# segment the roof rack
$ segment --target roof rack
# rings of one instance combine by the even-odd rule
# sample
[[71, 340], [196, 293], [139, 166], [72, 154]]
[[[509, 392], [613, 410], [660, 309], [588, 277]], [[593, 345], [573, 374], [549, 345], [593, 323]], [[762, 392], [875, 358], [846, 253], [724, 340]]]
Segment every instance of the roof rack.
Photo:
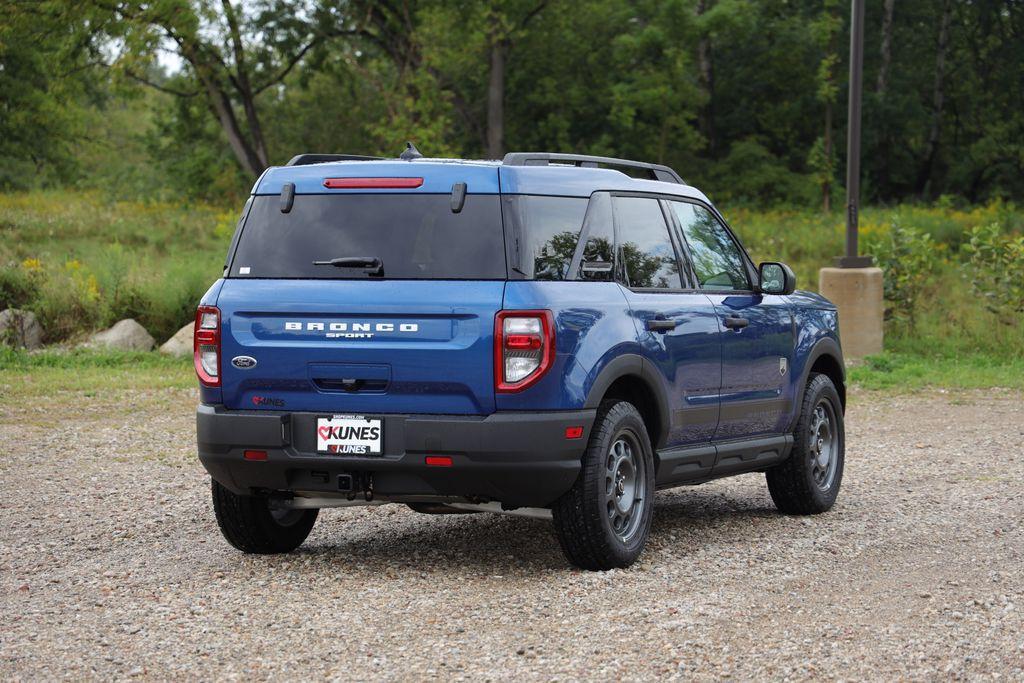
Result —
[[578, 167], [587, 167], [596, 168], [602, 166], [641, 169], [648, 172], [651, 179], [685, 185], [681, 177], [671, 168], [665, 165], [615, 158], [586, 155], [543, 152], [510, 152], [505, 155], [502, 161], [503, 165], [518, 166], [527, 166], [548, 165], [553, 162], [571, 164]]
[[324, 154], [309, 153], [296, 155], [287, 162], [286, 166], [297, 166], [339, 161], [366, 161], [383, 159], [382, 157], [347, 154]]

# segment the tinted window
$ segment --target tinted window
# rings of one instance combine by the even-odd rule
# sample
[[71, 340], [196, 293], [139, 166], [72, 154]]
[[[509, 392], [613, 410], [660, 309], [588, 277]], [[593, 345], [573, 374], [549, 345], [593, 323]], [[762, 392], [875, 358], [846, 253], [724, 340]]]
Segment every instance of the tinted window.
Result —
[[576, 249], [588, 202], [587, 198], [576, 198], [518, 195], [505, 197], [506, 214], [513, 232], [520, 239], [519, 270], [525, 277], [540, 280], [563, 280], [567, 278], [570, 265]]
[[616, 197], [614, 200], [622, 264], [628, 286], [640, 288], [681, 288], [681, 281], [675, 253], [659, 203], [656, 199], [631, 197]]
[[583, 233], [587, 237], [581, 255], [577, 277], [581, 280], [599, 280], [608, 281], [614, 279], [614, 237], [611, 198], [607, 193], [596, 193], [592, 198], [588, 207]]
[[669, 203], [678, 217], [696, 274], [701, 288], [719, 290], [750, 290], [750, 285], [748, 273], [744, 259], [738, 247], [727, 230], [710, 211], [698, 205], [674, 201]]
[[347, 257], [366, 257], [382, 259], [385, 279], [504, 279], [506, 275], [503, 236], [498, 196], [492, 195], [468, 195], [461, 213], [451, 212], [449, 194], [380, 194], [298, 195], [289, 213], [281, 213], [278, 195], [256, 197], [244, 226], [231, 267], [230, 277], [361, 279], [369, 277], [365, 269], [313, 265], [313, 261]]

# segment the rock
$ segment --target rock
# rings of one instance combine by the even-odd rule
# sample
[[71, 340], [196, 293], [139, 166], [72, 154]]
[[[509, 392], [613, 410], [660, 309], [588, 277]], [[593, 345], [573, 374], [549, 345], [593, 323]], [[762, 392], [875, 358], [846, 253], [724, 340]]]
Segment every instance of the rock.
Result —
[[110, 328], [101, 332], [94, 334], [87, 345], [94, 347], [100, 347], [117, 350], [134, 351], [147, 351], [152, 349], [155, 344], [153, 337], [137, 322], [133, 319], [126, 319], [118, 322]]
[[193, 342], [194, 322], [192, 322], [183, 327], [162, 345], [158, 348], [161, 353], [177, 357], [185, 357], [193, 355]]
[[34, 350], [42, 347], [43, 330], [34, 313], [25, 310], [10, 308], [0, 312], [0, 343], [5, 343], [17, 347]]

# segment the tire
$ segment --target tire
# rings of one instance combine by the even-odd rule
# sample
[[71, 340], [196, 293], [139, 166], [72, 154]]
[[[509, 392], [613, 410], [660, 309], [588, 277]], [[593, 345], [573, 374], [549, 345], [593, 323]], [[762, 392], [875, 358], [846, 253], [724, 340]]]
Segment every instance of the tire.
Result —
[[646, 543], [651, 523], [655, 486], [653, 454], [646, 427], [638, 410], [628, 402], [606, 401], [601, 404], [583, 459], [581, 471], [572, 488], [554, 503], [552, 509], [553, 523], [561, 547], [569, 562], [578, 567], [589, 570], [603, 570], [628, 567], [638, 558]]
[[769, 492], [778, 510], [784, 514], [805, 515], [822, 513], [832, 508], [839, 492], [843, 474], [845, 454], [845, 438], [842, 403], [830, 378], [822, 374], [812, 373], [809, 377], [794, 435], [794, 444], [790, 457], [784, 462], [768, 470], [766, 476]]
[[224, 538], [236, 549], [252, 554], [277, 554], [291, 552], [300, 546], [309, 534], [317, 518], [319, 510], [315, 509], [283, 511], [279, 512], [271, 511], [268, 498], [235, 494], [214, 480], [212, 484], [212, 499], [217, 521]]

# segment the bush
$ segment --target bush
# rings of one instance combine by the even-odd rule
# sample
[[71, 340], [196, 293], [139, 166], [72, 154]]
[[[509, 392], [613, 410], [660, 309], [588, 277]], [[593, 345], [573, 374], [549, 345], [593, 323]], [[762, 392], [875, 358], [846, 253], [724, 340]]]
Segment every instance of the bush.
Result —
[[904, 325], [912, 332], [916, 325], [917, 304], [923, 292], [933, 281], [933, 275], [941, 258], [941, 247], [933, 241], [931, 235], [904, 225], [896, 219], [888, 231], [876, 235], [865, 244], [865, 251], [874, 257], [877, 264], [883, 270], [884, 282], [884, 296], [886, 303], [885, 319]]
[[998, 316], [1000, 321], [1013, 326], [1019, 326], [1021, 316], [1024, 312], [1024, 235], [1005, 235], [998, 223], [992, 223], [985, 226], [978, 226], [969, 231], [968, 240], [963, 248], [968, 260], [968, 277], [975, 295], [984, 302], [987, 309]]
[[35, 298], [38, 290], [38, 282], [31, 271], [19, 265], [0, 266], [0, 310], [11, 308], [27, 308]]

